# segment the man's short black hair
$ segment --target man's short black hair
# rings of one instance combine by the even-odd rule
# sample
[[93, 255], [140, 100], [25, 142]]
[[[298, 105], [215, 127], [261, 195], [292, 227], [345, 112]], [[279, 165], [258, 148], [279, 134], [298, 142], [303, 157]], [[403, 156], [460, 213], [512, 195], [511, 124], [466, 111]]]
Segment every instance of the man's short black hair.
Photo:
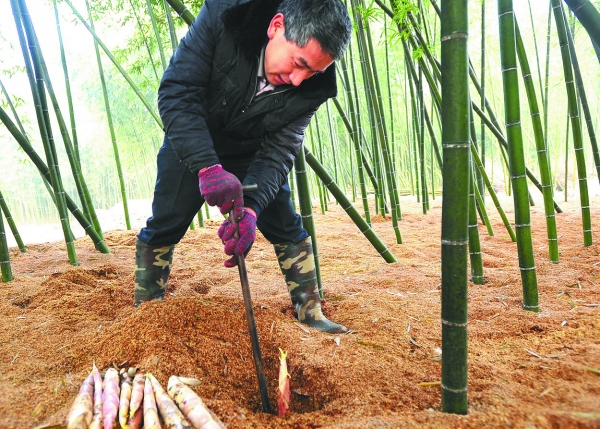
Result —
[[331, 55], [334, 60], [341, 58], [349, 43], [352, 30], [352, 24], [348, 14], [347, 7], [339, 0], [284, 0], [279, 7], [278, 13], [282, 13], [284, 17], [285, 35], [287, 40], [295, 43], [300, 47], [304, 47], [311, 38], [316, 40], [324, 51]]

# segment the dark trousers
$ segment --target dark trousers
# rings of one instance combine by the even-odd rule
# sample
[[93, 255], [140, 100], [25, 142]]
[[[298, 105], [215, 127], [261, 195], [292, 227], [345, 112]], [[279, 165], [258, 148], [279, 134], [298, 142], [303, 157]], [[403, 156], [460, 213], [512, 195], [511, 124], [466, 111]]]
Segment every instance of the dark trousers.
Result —
[[[184, 235], [204, 202], [199, 190], [198, 179], [176, 155], [166, 135], [163, 145], [160, 149], [157, 158], [157, 178], [152, 206], [152, 215], [147, 221], [147, 225], [140, 231], [138, 238], [147, 245], [158, 246], [177, 244]], [[266, 239], [273, 244], [291, 242], [298, 243], [309, 236], [302, 226], [301, 218], [295, 211], [290, 199], [290, 189], [287, 180], [278, 192], [274, 201], [261, 212], [257, 220], [257, 227]], [[220, 159], [221, 164], [225, 170], [233, 174], [242, 182], [253, 158], [243, 158], [241, 159]]]

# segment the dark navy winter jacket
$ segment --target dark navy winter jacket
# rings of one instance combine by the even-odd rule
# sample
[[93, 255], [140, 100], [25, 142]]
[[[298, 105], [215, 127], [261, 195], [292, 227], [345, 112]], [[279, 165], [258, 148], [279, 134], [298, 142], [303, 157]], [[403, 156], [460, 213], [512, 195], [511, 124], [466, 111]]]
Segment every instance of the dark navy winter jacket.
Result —
[[158, 95], [158, 105], [165, 131], [181, 161], [195, 174], [202, 168], [219, 163], [219, 158], [254, 157], [243, 184], [256, 183], [259, 190], [245, 193], [245, 205], [254, 208], [258, 213], [269, 204], [285, 181], [303, 141], [305, 129], [318, 106], [336, 94], [335, 66], [331, 65], [324, 73], [311, 77], [297, 87], [286, 85], [255, 97], [259, 57], [263, 47], [268, 41], [267, 30], [281, 0], [206, 0], [198, 16], [175, 52], [162, 78]]

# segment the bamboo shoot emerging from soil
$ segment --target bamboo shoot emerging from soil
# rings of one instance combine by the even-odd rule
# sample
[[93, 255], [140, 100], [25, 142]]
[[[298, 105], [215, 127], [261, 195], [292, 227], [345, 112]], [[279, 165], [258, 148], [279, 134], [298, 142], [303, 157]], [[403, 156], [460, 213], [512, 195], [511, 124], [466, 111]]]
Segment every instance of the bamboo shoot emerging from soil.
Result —
[[66, 423], [66, 429], [87, 429], [92, 422], [93, 414], [94, 379], [92, 371], [83, 382], [67, 416]]
[[467, 41], [468, 37], [468, 9], [466, 0], [443, 0], [441, 13], [442, 107], [443, 181], [453, 185], [443, 187], [442, 220], [442, 315], [442, 408], [444, 412], [466, 414], [468, 409], [467, 396], [467, 262], [470, 157]]
[[279, 349], [281, 354], [279, 360], [280, 358], [280, 365], [277, 395], [278, 412], [278, 416], [281, 417], [285, 414], [289, 407], [290, 397], [290, 377], [287, 368], [287, 363], [286, 361], [287, 353], [280, 349]]

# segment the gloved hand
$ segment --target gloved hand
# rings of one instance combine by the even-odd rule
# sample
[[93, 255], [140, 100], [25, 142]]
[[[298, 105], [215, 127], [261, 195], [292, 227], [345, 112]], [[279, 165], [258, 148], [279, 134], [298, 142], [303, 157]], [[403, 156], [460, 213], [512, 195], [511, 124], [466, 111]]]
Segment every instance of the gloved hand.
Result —
[[217, 164], [200, 170], [198, 174], [200, 191], [206, 202], [211, 206], [217, 206], [222, 214], [231, 212], [235, 219], [241, 218], [243, 214], [243, 196], [242, 185], [236, 176], [224, 170], [220, 164]]
[[225, 267], [233, 267], [237, 265], [237, 256], [242, 254], [246, 256], [250, 250], [256, 237], [256, 224], [257, 220], [256, 215], [251, 209], [243, 208], [243, 216], [237, 223], [237, 229], [240, 235], [236, 238], [236, 226], [232, 221], [231, 216], [225, 220], [218, 230], [218, 235], [225, 246], [223, 251], [227, 255], [232, 255], [232, 257], [224, 262]]

